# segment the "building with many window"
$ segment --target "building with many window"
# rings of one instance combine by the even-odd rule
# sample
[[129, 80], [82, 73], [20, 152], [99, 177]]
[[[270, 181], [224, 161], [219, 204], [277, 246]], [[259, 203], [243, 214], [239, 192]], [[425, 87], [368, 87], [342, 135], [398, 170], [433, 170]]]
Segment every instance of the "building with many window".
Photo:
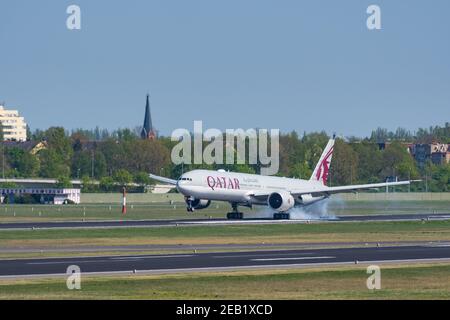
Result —
[[2, 126], [3, 132], [3, 139], [9, 141], [27, 141], [27, 125], [23, 117], [19, 116], [18, 110], [8, 110], [3, 107], [5, 106], [0, 104], [0, 122]]
[[450, 144], [433, 143], [429, 144], [417, 144], [413, 145], [411, 149], [411, 153], [415, 159], [419, 167], [423, 168], [428, 161], [434, 164], [438, 165], [445, 164], [450, 162]]

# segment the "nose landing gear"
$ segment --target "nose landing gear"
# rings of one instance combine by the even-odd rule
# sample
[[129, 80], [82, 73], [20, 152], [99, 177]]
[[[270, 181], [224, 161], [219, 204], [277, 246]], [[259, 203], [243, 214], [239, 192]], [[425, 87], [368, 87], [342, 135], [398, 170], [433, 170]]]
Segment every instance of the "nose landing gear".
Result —
[[193, 203], [193, 199], [190, 197], [185, 197], [185, 201], [187, 205], [187, 212], [189, 213], [193, 213], [194, 211]]

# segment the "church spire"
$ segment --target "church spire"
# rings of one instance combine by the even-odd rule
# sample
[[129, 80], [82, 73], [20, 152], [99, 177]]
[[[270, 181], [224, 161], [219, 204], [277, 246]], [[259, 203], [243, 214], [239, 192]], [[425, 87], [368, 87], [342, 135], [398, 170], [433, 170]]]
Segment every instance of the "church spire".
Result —
[[141, 133], [141, 138], [144, 139], [149, 139], [151, 140], [156, 138], [155, 130], [154, 130], [152, 122], [150, 107], [149, 98], [149, 94], [147, 94], [146, 105], [145, 115], [144, 120], [144, 124]]

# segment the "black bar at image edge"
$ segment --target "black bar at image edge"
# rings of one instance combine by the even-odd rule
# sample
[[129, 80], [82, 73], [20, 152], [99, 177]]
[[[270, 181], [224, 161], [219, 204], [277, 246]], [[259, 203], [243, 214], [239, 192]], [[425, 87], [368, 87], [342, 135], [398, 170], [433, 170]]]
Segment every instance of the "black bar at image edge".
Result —
[[341, 316], [360, 319], [385, 314], [392, 311], [400, 312], [404, 316], [417, 316], [430, 310], [434, 312], [449, 310], [450, 305], [449, 301], [415, 301], [353, 300], [338, 301], [318, 300], [311, 301], [307, 300], [294, 301], [290, 300], [192, 300], [187, 301], [147, 300], [133, 300], [117, 301], [0, 301], [1, 312], [11, 312], [14, 316], [39, 314], [60, 319], [76, 316], [97, 315], [103, 317], [108, 316], [134, 318], [140, 314], [139, 319], [246, 319], [304, 319], [308, 318], [307, 314], [312, 315], [316, 318], [322, 316]]

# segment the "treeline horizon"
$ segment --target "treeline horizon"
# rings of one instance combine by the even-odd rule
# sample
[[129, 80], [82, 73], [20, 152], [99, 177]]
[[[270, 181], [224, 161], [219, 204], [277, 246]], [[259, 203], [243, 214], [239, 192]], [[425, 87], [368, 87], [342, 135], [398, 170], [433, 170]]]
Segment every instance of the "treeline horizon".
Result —
[[[365, 137], [350, 135], [344, 137], [346, 141], [353, 142], [367, 140], [378, 143], [398, 140], [405, 142], [418, 143], [431, 143], [435, 142], [444, 143], [450, 143], [450, 123], [447, 122], [442, 126], [437, 125], [426, 128], [419, 128], [414, 131], [399, 127], [394, 131], [389, 130], [385, 128], [379, 127], [371, 131], [371, 135]], [[91, 141], [102, 141], [110, 139], [126, 139], [132, 137], [139, 138], [142, 128], [140, 125], [133, 128], [122, 128], [111, 130], [97, 126], [95, 129], [88, 129], [78, 128], [64, 131], [69, 136], [78, 134], [83, 136]], [[28, 127], [28, 140], [35, 141], [40, 141], [45, 135], [45, 130], [37, 129], [32, 133]], [[285, 134], [295, 132], [299, 134], [296, 130], [289, 132], [281, 132]], [[305, 135], [309, 132], [303, 131], [302, 134]], [[164, 138], [171, 136], [160, 135]], [[311, 133], [318, 132], [313, 130]]]
[[[30, 135], [32, 141], [46, 141], [48, 147], [34, 154], [17, 147], [4, 147], [0, 155], [1, 173], [4, 178], [57, 178], [61, 187], [69, 187], [71, 179], [82, 179], [84, 192], [107, 192], [118, 191], [120, 186], [133, 183], [142, 186], [135, 191], [142, 191], [144, 187], [154, 182], [149, 179], [148, 172], [177, 179], [183, 172], [198, 168], [217, 170], [222, 169], [239, 172], [259, 173], [261, 166], [257, 164], [209, 165], [192, 165], [188, 164], [174, 165], [171, 160], [171, 150], [178, 142], [162, 135], [155, 140], [141, 140], [138, 129], [119, 129], [111, 132], [100, 129], [87, 130], [79, 129], [69, 132], [61, 127], [52, 127], [46, 130], [37, 130]], [[420, 168], [405, 146], [405, 143], [428, 143], [433, 142], [450, 143], [450, 124], [446, 123], [444, 127], [438, 126], [417, 130], [414, 137], [406, 130], [398, 129], [394, 132], [379, 128], [374, 130], [370, 137], [362, 138], [349, 137], [345, 139], [337, 138], [328, 181], [328, 185], [344, 185], [362, 183], [381, 182], [396, 176], [399, 180], [420, 179], [424, 182], [411, 184], [410, 191], [450, 191], [450, 164], [434, 165], [430, 161]], [[315, 132], [299, 134], [294, 131], [280, 134], [279, 170], [278, 175], [305, 179], [309, 178], [329, 138], [325, 132]], [[382, 151], [379, 147], [379, 142], [390, 142]], [[101, 182], [96, 185], [93, 180]]]

